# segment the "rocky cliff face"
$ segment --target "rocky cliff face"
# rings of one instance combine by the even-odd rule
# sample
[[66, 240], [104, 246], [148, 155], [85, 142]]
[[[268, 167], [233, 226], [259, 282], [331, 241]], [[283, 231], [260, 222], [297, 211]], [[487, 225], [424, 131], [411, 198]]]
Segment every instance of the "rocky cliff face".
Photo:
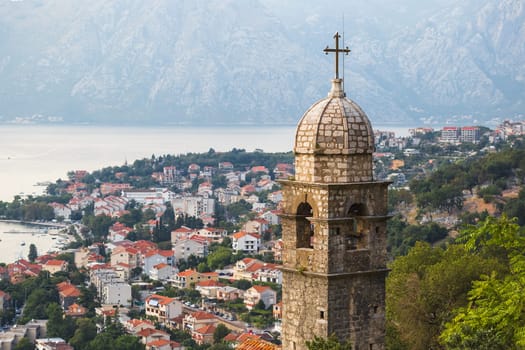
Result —
[[321, 50], [327, 45], [333, 46], [332, 33], [342, 29], [342, 12], [345, 16], [346, 40], [353, 52], [345, 59], [345, 77], [347, 94], [363, 107], [374, 123], [399, 122], [406, 124], [419, 123], [421, 119], [442, 121], [443, 117], [470, 115], [480, 120], [498, 117], [512, 117], [523, 112], [525, 59], [525, 35], [524, 0], [448, 1], [427, 1], [424, 7], [412, 0], [405, 0], [395, 5], [382, 5], [375, 0], [365, 3], [334, 0], [324, 6], [308, 7], [302, 1], [250, 0], [237, 1], [215, 0], [149, 0], [71, 2], [66, 0], [26, 0], [0, 2], [0, 122], [10, 121], [18, 117], [40, 120], [61, 120], [69, 122], [160, 123], [295, 123], [312, 102], [327, 95], [333, 73], [333, 57], [326, 57]]

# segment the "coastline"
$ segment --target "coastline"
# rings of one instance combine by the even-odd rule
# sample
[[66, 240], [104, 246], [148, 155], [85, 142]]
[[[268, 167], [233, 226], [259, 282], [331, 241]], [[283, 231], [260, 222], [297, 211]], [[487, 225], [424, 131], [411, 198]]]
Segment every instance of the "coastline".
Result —
[[8, 223], [12, 223], [25, 225], [44, 226], [48, 228], [53, 228], [60, 229], [67, 228], [68, 224], [62, 223], [47, 222], [29, 221], [10, 219], [0, 219], [0, 222]]
[[0, 261], [7, 264], [12, 263], [20, 259], [26, 259], [28, 255], [30, 244], [36, 245], [38, 256], [54, 253], [61, 253], [69, 243], [75, 240], [73, 236], [69, 235], [62, 230], [66, 227], [55, 223], [31, 222], [15, 220], [0, 219], [0, 251], [3, 251]]

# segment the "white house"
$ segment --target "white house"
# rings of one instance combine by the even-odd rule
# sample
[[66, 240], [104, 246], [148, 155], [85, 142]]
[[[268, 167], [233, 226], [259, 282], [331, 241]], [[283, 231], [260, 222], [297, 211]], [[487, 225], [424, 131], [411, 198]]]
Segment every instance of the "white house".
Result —
[[154, 294], [146, 298], [145, 302], [146, 308], [146, 316], [151, 316], [157, 319], [161, 323], [167, 323], [171, 319], [176, 317], [182, 314], [182, 303], [174, 298], [171, 298]]
[[256, 280], [263, 282], [269, 282], [273, 283], [282, 284], [282, 271], [279, 269], [277, 264], [264, 263], [262, 267], [255, 272]]
[[155, 329], [155, 325], [150, 321], [148, 320], [134, 319], [130, 319], [124, 323], [124, 326], [127, 332], [131, 334], [135, 334], [143, 330], [144, 329]]
[[217, 290], [224, 286], [224, 284], [220, 282], [213, 280], [205, 280], [199, 282], [195, 284], [195, 289], [200, 292], [201, 296], [206, 298], [215, 299], [217, 298]]
[[203, 257], [207, 256], [208, 250], [208, 246], [206, 241], [194, 236], [189, 239], [183, 240], [175, 244], [172, 248], [176, 261], [187, 259], [191, 254], [197, 257]]
[[244, 291], [240, 289], [233, 287], [229, 286], [225, 286], [217, 289], [216, 294], [217, 299], [221, 300], [230, 301], [235, 300], [239, 298], [243, 298], [244, 295]]
[[140, 265], [139, 261], [140, 261], [139, 251], [135, 248], [122, 245], [123, 246], [118, 246], [112, 250], [111, 255], [111, 265], [114, 266], [121, 263], [129, 265], [131, 269], [132, 269]]
[[249, 232], [257, 233], [257, 234], [261, 235], [269, 229], [269, 224], [266, 220], [261, 218], [257, 218], [257, 219], [247, 221], [244, 225], [244, 231]]
[[240, 231], [232, 235], [232, 246], [233, 250], [237, 252], [241, 251], [247, 253], [254, 253], [258, 252], [261, 244], [260, 235], [253, 233], [248, 233], [244, 231]]
[[130, 306], [132, 298], [131, 291], [131, 285], [127, 283], [121, 282], [115, 282], [111, 283], [108, 283], [103, 286], [101, 296], [101, 303], [104, 304]]
[[169, 201], [174, 197], [174, 193], [164, 188], [156, 188], [154, 189], [126, 189], [122, 190], [122, 197], [126, 198], [129, 200], [133, 200], [141, 204], [149, 204], [151, 203], [162, 204]]
[[68, 206], [58, 203], [54, 202], [49, 204], [53, 209], [54, 214], [56, 218], [61, 217], [65, 219], [70, 219], [70, 218], [72, 211]]
[[151, 270], [154, 266], [163, 263], [171, 266], [175, 266], [175, 261], [174, 254], [173, 250], [161, 250], [155, 249], [145, 253], [143, 259], [143, 271], [147, 272]]
[[159, 263], [161, 264], [154, 265], [149, 271], [149, 277], [154, 280], [163, 281], [170, 279], [177, 271], [177, 269], [165, 263]]
[[126, 205], [128, 202], [127, 198], [112, 196], [108, 196], [103, 199], [99, 198], [95, 199], [94, 204], [94, 215], [103, 215], [114, 216], [119, 212], [124, 210]]
[[[56, 337], [54, 338], [43, 338], [35, 339], [35, 345], [34, 345], [36, 350], [54, 350], [56, 349], [71, 350], [74, 348], [73, 347], [67, 344], [65, 340], [61, 338]], [[11, 349], [11, 346], [7, 348]]]
[[197, 230], [196, 229], [192, 229], [185, 226], [183, 226], [171, 232], [171, 241], [172, 245], [174, 245], [180, 241], [188, 239], [193, 235], [195, 234]]
[[186, 197], [177, 197], [172, 200], [172, 205], [173, 209], [176, 214], [184, 214], [195, 217], [199, 217], [204, 214], [209, 215], [214, 215], [214, 210], [215, 200], [211, 198], [204, 196], [190, 196]]
[[197, 231], [197, 234], [202, 237], [207, 239], [208, 241], [217, 242], [222, 242], [222, 241], [227, 235], [227, 231], [224, 229], [218, 228], [206, 227]]
[[261, 218], [265, 220], [266, 220], [269, 225], [276, 225], [280, 224], [280, 219], [279, 214], [282, 212], [275, 210], [269, 210], [271, 211], [266, 211], [259, 216]]
[[244, 295], [244, 302], [246, 306], [249, 310], [253, 309], [262, 299], [266, 309], [270, 306], [276, 303], [277, 295], [275, 291], [268, 286], [255, 285], [247, 290]]
[[213, 195], [212, 184], [209, 182], [204, 182], [199, 185], [197, 193], [200, 196], [210, 197]]
[[267, 199], [274, 203], [278, 203], [282, 201], [283, 197], [282, 195], [282, 191], [278, 191], [273, 192], [269, 194], [268, 195]]
[[123, 224], [119, 222], [117, 222], [110, 227], [109, 230], [108, 240], [113, 242], [117, 242], [125, 240], [127, 238], [128, 234], [132, 232], [133, 230], [132, 228], [128, 227]]

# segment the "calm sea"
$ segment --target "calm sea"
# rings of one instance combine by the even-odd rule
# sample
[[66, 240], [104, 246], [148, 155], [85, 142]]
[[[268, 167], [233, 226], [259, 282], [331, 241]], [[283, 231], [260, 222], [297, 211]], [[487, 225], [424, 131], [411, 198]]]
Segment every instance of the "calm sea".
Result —
[[[182, 154], [190, 152], [205, 152], [212, 148], [218, 151], [228, 151], [235, 147], [251, 151], [258, 149], [268, 152], [286, 152], [292, 150], [296, 126], [281, 126], [259, 127], [250, 126], [226, 127], [185, 127], [177, 126], [155, 127], [82, 126], [0, 125], [0, 201], [11, 201], [16, 194], [39, 194], [46, 188], [41, 186], [33, 186], [39, 182], [54, 181], [60, 178], [65, 179], [69, 170], [82, 170], [92, 171], [107, 166], [116, 166], [142, 158], [167, 154]], [[395, 131], [397, 135], [407, 135], [407, 128], [378, 127], [376, 129]]]
[[41, 226], [30, 225], [17, 223], [4, 222], [0, 221], [0, 262], [11, 263], [21, 258], [28, 259], [29, 248], [30, 244], [36, 244], [38, 256], [45, 254], [49, 251], [60, 249], [56, 246], [62, 242], [63, 238], [57, 235], [52, 235], [49, 233], [57, 233], [56, 229], [45, 229]]

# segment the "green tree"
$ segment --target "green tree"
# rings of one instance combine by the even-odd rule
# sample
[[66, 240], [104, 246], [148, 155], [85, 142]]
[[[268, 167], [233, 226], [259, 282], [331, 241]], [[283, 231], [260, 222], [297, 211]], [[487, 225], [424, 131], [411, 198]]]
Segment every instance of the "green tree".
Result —
[[131, 335], [125, 334], [118, 337], [115, 342], [115, 346], [114, 349], [117, 350], [143, 350], [145, 349], [145, 345], [140, 342], [140, 338]]
[[515, 221], [504, 216], [499, 218], [488, 217], [485, 221], [464, 231], [460, 239], [471, 253], [478, 255], [490, 255], [507, 264], [508, 270], [503, 272], [497, 270], [486, 274], [473, 284], [473, 288], [468, 294], [468, 304], [458, 309], [454, 318], [447, 323], [440, 339], [449, 349], [523, 349], [525, 345], [525, 236]]
[[252, 287], [252, 285], [251, 281], [243, 279], [238, 280], [234, 281], [233, 286], [239, 289], [243, 290], [247, 290]]
[[217, 343], [219, 344], [213, 344], [210, 348], [209, 346], [208, 350], [231, 350], [232, 348], [229, 344], [225, 343]]
[[333, 334], [327, 338], [319, 337], [315, 335], [313, 340], [307, 340], [306, 345], [309, 350], [351, 350], [352, 348], [351, 343], [348, 341], [340, 342], [338, 338]]
[[413, 194], [409, 191], [405, 189], [397, 189], [395, 190], [389, 190], [388, 197], [388, 205], [390, 211], [394, 210], [397, 206], [405, 207], [413, 203]]
[[84, 350], [87, 346], [90, 341], [94, 339], [97, 335], [97, 329], [94, 320], [86, 318], [82, 318], [76, 321], [77, 328], [73, 336], [69, 342], [75, 349], [80, 350]]
[[35, 345], [27, 338], [23, 337], [25, 338], [20, 339], [14, 348], [14, 350], [33, 350], [35, 349]]
[[214, 343], [220, 343], [224, 338], [224, 337], [230, 333], [230, 331], [224, 324], [220, 323], [216, 328], [213, 334], [213, 339]]
[[58, 300], [58, 294], [55, 286], [48, 284], [41, 280], [36, 283], [26, 284], [23, 288], [24, 294], [29, 293], [25, 304], [23, 317], [21, 318], [20, 322], [24, 323], [32, 319], [46, 319], [48, 318], [46, 310], [47, 306], [52, 303], [56, 303]]
[[60, 305], [56, 303], [50, 303], [46, 309], [46, 313], [48, 318], [47, 325], [47, 335], [50, 337], [58, 337], [62, 338], [67, 341], [72, 337], [76, 329], [75, 323], [72, 321], [71, 317], [65, 316]]
[[99, 334], [84, 347], [85, 350], [115, 350], [115, 339], [109, 334], [105, 332]]
[[31, 243], [29, 247], [29, 249], [28, 260], [33, 263], [38, 256], [37, 249], [35, 244]]
[[225, 266], [231, 264], [233, 255], [232, 249], [224, 246], [219, 246], [218, 248], [207, 256], [207, 263], [208, 267], [212, 270], [221, 269]]
[[113, 224], [111, 217], [104, 215], [96, 215], [98, 216], [90, 215], [85, 215], [83, 218], [83, 223], [90, 228], [96, 240], [99, 240], [106, 237], [109, 231], [109, 227]]
[[396, 259], [391, 266], [392, 270], [387, 280], [387, 314], [389, 335], [397, 334], [399, 339], [387, 339], [387, 347], [391, 348], [391, 342], [400, 340], [405, 343], [407, 349], [415, 350], [440, 349], [439, 336], [443, 329], [444, 324], [452, 319], [454, 310], [467, 304], [467, 294], [471, 288], [472, 282], [478, 280], [482, 275], [502, 268], [498, 261], [492, 258], [469, 254], [463, 245], [450, 245], [447, 249], [433, 248], [427, 243], [418, 242], [407, 255]]
[[226, 211], [228, 218], [238, 220], [240, 216], [248, 214], [251, 210], [252, 209], [252, 205], [244, 200], [242, 199], [239, 201], [231, 204], [226, 207]]
[[50, 220], [54, 218], [54, 212], [52, 208], [45, 202], [34, 202], [25, 204], [22, 208], [23, 219], [27, 221], [44, 220]]

